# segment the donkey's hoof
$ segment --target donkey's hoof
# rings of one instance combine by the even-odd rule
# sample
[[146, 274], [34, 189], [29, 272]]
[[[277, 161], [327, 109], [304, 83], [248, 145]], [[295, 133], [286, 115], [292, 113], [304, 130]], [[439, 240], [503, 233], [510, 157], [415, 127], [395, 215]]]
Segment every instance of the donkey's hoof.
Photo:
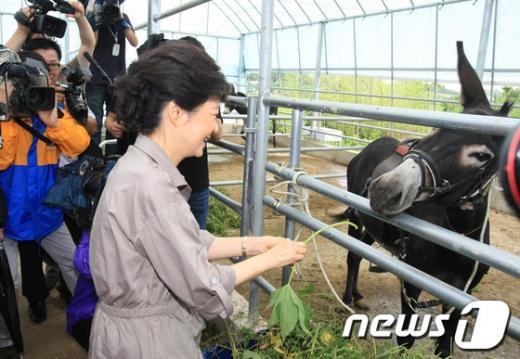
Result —
[[369, 272], [374, 273], [387, 273], [387, 271], [381, 267], [380, 267], [376, 265], [371, 264], [369, 267]]
[[360, 299], [355, 301], [354, 302], [354, 306], [358, 309], [366, 311], [370, 310], [370, 307], [366, 301], [362, 299]]
[[[348, 316], [352, 314], [349, 310], [342, 306], [341, 307], [337, 307], [333, 310], [339, 315], [344, 315]], [[350, 304], [346, 304], [351, 307], [352, 305]]]

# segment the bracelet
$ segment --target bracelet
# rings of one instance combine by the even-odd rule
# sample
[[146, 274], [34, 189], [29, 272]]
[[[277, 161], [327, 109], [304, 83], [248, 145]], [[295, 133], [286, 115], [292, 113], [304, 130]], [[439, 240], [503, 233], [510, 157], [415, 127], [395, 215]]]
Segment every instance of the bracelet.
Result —
[[242, 257], [246, 257], [248, 256], [247, 251], [247, 241], [248, 237], [243, 237], [241, 243], [241, 247]]

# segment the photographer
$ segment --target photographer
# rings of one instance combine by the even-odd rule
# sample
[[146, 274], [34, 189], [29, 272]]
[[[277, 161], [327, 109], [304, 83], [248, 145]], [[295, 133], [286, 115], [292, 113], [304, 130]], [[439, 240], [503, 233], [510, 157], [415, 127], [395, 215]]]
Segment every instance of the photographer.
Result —
[[[63, 222], [62, 211], [47, 207], [42, 202], [55, 180], [55, 174], [59, 158], [61, 153], [71, 157], [76, 156], [87, 148], [90, 139], [85, 129], [77, 123], [66, 110], [59, 110], [56, 105], [53, 87], [47, 86], [52, 80], [42, 56], [36, 53], [25, 53], [23, 63], [13, 51], [3, 48], [0, 51], [0, 68], [7, 68], [9, 80], [4, 86], [8, 89], [7, 93], [0, 91], [0, 101], [8, 111], [0, 125], [3, 146], [0, 150], [0, 188], [5, 193], [8, 211], [7, 219], [4, 229], [4, 243], [9, 261], [14, 268], [18, 268], [17, 247], [20, 251], [23, 286], [22, 291], [29, 301], [29, 317], [35, 322], [45, 321], [46, 313], [45, 299], [46, 293], [41, 261], [34, 261], [34, 249], [43, 248], [59, 266], [69, 290], [73, 292], [77, 278], [72, 264], [72, 260], [75, 247], [69, 232]], [[28, 69], [26, 74], [15, 73], [6, 64]], [[0, 328], [0, 338], [5, 338], [5, 328]], [[0, 340], [0, 347], [6, 347], [10, 342]], [[13, 271], [14, 282], [18, 283], [18, 273]], [[46, 86], [42, 88], [41, 79], [46, 81]], [[28, 252], [21, 250], [27, 246]], [[38, 99], [30, 102], [34, 98]]]
[[[78, 27], [81, 43], [78, 54], [82, 54], [85, 52], [92, 54], [96, 44], [96, 40], [93, 32], [84, 12], [84, 8], [82, 4], [76, 1], [70, 1], [69, 4], [74, 10], [74, 14], [72, 15], [75, 19]], [[30, 26], [27, 26], [21, 23], [18, 19], [26, 18], [25, 24], [32, 24], [34, 21], [34, 14], [35, 10], [30, 7], [27, 7], [20, 10], [22, 16], [16, 17], [18, 26], [16, 31], [6, 43], [5, 46], [16, 52], [20, 50], [26, 41], [35, 37], [36, 33], [32, 32]], [[85, 60], [83, 56], [77, 56], [68, 64], [72, 67], [78, 66], [88, 68], [90, 64]], [[57, 74], [59, 71], [59, 67], [55, 65], [52, 69], [51, 75], [53, 73]], [[38, 33], [39, 38], [43, 36]]]
[[[127, 15], [122, 12], [118, 5], [123, 1], [90, 0], [86, 6], [87, 10], [87, 15], [95, 33], [97, 42], [94, 50], [93, 57], [101, 66], [112, 81], [116, 77], [125, 73], [126, 69], [126, 40], [135, 48], [138, 44], [138, 40]], [[108, 107], [110, 105], [111, 91], [108, 81], [104, 79], [100, 71], [96, 67], [91, 67], [93, 77], [87, 85], [87, 101], [96, 116], [98, 133], [93, 137], [97, 144], [101, 142], [101, 130], [103, 126], [104, 106]], [[113, 138], [108, 132], [107, 139]]]

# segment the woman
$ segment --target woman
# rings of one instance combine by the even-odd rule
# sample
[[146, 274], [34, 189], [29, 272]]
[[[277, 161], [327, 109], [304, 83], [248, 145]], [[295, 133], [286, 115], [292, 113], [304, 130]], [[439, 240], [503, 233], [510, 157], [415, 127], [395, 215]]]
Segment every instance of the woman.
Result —
[[[306, 251], [304, 244], [273, 237], [215, 238], [205, 230], [200, 230], [187, 202], [190, 190], [176, 167], [183, 158], [202, 155], [206, 140], [217, 127], [216, 119], [220, 100], [226, 96], [228, 87], [218, 67], [206, 53], [189, 44], [175, 41], [151, 51], [130, 66], [127, 74], [121, 77], [116, 83], [116, 113], [127, 129], [139, 131], [136, 142], [117, 163], [110, 175], [96, 211], [91, 235], [90, 266], [99, 301], [93, 321], [89, 354], [91, 358], [200, 358], [199, 340], [205, 321], [219, 316], [225, 318], [232, 313], [231, 295], [233, 288], [270, 269], [277, 268], [302, 260]], [[208, 261], [240, 255], [254, 256], [244, 261], [230, 266], [213, 264]]]

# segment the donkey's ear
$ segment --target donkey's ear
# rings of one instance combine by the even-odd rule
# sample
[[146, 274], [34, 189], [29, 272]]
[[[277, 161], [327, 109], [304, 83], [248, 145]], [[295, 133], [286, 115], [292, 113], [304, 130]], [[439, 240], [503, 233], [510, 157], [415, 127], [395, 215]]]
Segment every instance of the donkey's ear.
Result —
[[498, 112], [498, 115], [505, 116], [507, 116], [512, 108], [514, 104], [514, 101], [509, 101], [509, 100], [505, 102], [504, 103]]
[[461, 95], [460, 99], [462, 107], [466, 108], [484, 104], [490, 107], [490, 105], [480, 80], [475, 71], [469, 62], [465, 55], [462, 41], [457, 41], [458, 63], [458, 73], [461, 86]]

